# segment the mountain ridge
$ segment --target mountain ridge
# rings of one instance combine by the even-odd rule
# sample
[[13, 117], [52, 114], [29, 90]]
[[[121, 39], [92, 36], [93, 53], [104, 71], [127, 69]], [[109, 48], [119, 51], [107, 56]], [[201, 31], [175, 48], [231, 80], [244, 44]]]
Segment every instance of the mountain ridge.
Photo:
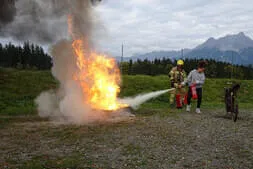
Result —
[[253, 47], [253, 40], [252, 40], [242, 32], [239, 33], [234, 35], [227, 35], [223, 37], [216, 39], [212, 37], [207, 40], [207, 41], [200, 45], [195, 48], [195, 49], [210, 48], [217, 48], [222, 51], [227, 51], [229, 50], [234, 51], [238, 51], [246, 48]]
[[[164, 51], [152, 51], [147, 53], [141, 54], [136, 54], [131, 57], [124, 57], [124, 61], [128, 61], [131, 60], [135, 61], [139, 59], [142, 60], [146, 59], [152, 61], [155, 59], [160, 59], [165, 58], [174, 59], [183, 58], [181, 59], [190, 58], [188, 59], [197, 58], [210, 59], [214, 59], [219, 61], [230, 62], [234, 64], [241, 64], [246, 65], [253, 64], [253, 40], [243, 32], [239, 32], [238, 34], [229, 34], [225, 36], [216, 39], [213, 37], [208, 38], [205, 42], [199, 45], [192, 49], [184, 49], [182, 58], [182, 50]], [[120, 57], [115, 57], [119, 62], [121, 59]]]

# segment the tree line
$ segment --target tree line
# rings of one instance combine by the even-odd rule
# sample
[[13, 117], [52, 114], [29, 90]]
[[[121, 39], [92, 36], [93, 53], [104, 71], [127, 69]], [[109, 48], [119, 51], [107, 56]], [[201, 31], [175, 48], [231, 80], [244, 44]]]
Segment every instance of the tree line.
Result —
[[[161, 59], [156, 59], [152, 61], [146, 60], [148, 59], [135, 61], [129, 60], [131, 61], [121, 63], [120, 66], [122, 73], [122, 74], [129, 75], [136, 75], [138, 74], [155, 76], [156, 75], [168, 75], [169, 71], [175, 66], [176, 66], [176, 60], [166, 59], [168, 58], [165, 58]], [[224, 62], [216, 61], [212, 59], [210, 59], [205, 61], [209, 62], [208, 63], [205, 73], [207, 77], [212, 78], [226, 78], [247, 79], [253, 79], [253, 66], [234, 65]], [[188, 73], [192, 70], [197, 68], [198, 63], [201, 59], [185, 59], [184, 61], [185, 63], [184, 68], [187, 73]]]
[[42, 47], [34, 44], [30, 44], [29, 42], [25, 42], [22, 46], [16, 46], [11, 43], [9, 43], [5, 45], [0, 44], [0, 67], [9, 67], [21, 69], [34, 69], [43, 70], [50, 69], [52, 66], [52, 60], [50, 56], [46, 53]]
[[[30, 69], [47, 70], [52, 67], [52, 58], [46, 53], [42, 47], [28, 42], [26, 42], [21, 46], [16, 46], [11, 43], [4, 45], [0, 44], [0, 67], [11, 67], [21, 69]], [[156, 59], [152, 61], [146, 59], [144, 60], [139, 60], [135, 61], [131, 60], [126, 62], [119, 63], [123, 75], [135, 75], [139, 74], [144, 75], [149, 75], [153, 76], [158, 75], [168, 75], [169, 71], [176, 65], [176, 60], [172, 60], [168, 58], [164, 58], [160, 59]], [[229, 63], [217, 61], [211, 59], [206, 61], [208, 61], [208, 65], [206, 69], [206, 76], [212, 78], [231, 78], [244, 79], [253, 79], [253, 67], [251, 66], [233, 65]], [[184, 62], [185, 62], [184, 69], [188, 73], [193, 69], [197, 68], [198, 62], [201, 60], [195, 59], [185, 59]]]

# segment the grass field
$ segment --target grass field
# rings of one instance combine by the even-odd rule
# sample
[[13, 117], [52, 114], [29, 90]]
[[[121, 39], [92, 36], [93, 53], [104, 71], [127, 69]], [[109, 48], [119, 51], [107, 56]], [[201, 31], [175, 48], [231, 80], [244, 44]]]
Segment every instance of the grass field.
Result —
[[[58, 85], [56, 80], [54, 79], [49, 71], [20, 71], [12, 69], [0, 69], [0, 115], [13, 115], [36, 114], [36, 106], [34, 103], [34, 99], [43, 91], [57, 88]], [[138, 94], [154, 91], [166, 89], [170, 87], [169, 85], [168, 76], [156, 76], [156, 77], [137, 75], [139, 76], [123, 76], [122, 81], [122, 89], [119, 97], [134, 96]], [[226, 83], [232, 80], [228, 79], [207, 79], [206, 83], [204, 87], [203, 106], [205, 108], [223, 108], [223, 96], [224, 92], [223, 88], [228, 85]], [[253, 81], [239, 80], [233, 80], [241, 83], [242, 87], [240, 91], [239, 97], [240, 107], [245, 109], [253, 107], [252, 102], [253, 104]], [[154, 109], [168, 109], [169, 96], [170, 95], [166, 94], [150, 101], [141, 106], [140, 110], [153, 108]]]
[[[0, 169], [106, 169], [134, 169], [174, 168], [179, 169], [201, 169], [205, 168], [224, 169], [253, 168], [253, 120], [252, 105], [253, 81], [239, 81], [242, 85], [239, 97], [239, 101], [242, 108], [239, 115], [239, 120], [235, 123], [230, 119], [224, 118], [223, 99], [223, 88], [229, 80], [225, 79], [207, 79], [204, 89], [203, 114], [187, 113], [181, 110], [170, 109], [168, 103], [168, 93], [144, 104], [135, 112], [136, 117], [128, 120], [115, 123], [99, 123], [95, 125], [79, 125], [59, 124], [37, 116], [36, 106], [33, 101], [42, 91], [57, 88], [58, 84], [49, 71], [19, 71], [11, 69], [0, 69]], [[123, 76], [121, 97], [129, 96], [169, 88], [169, 82], [167, 76]]]

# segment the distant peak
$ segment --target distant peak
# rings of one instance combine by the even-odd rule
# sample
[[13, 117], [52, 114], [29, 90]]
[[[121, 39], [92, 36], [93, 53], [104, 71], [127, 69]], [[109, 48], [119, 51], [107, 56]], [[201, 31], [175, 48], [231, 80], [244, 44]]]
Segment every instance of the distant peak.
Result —
[[213, 41], [216, 40], [212, 37], [211, 37], [206, 41]]
[[241, 32], [237, 35], [241, 36], [245, 36], [244, 32]]
[[239, 51], [239, 50], [251, 47], [253, 48], [253, 40], [249, 37], [243, 32], [240, 32], [236, 34], [230, 34], [223, 37], [217, 38], [219, 39], [209, 38], [207, 41], [200, 45], [195, 48], [199, 49], [203, 49], [205, 48], [212, 49], [218, 49], [221, 51], [231, 51], [231, 50], [235, 51]]
[[239, 32], [241, 33], [229, 35], [225, 36], [225, 38], [229, 37], [240, 38], [238, 39], [243, 39], [250, 38], [243, 32]]
[[220, 38], [220, 39], [224, 38], [233, 37], [241, 37], [242, 38], [247, 37], [244, 32], [240, 32], [237, 34], [229, 34], [224, 37]]

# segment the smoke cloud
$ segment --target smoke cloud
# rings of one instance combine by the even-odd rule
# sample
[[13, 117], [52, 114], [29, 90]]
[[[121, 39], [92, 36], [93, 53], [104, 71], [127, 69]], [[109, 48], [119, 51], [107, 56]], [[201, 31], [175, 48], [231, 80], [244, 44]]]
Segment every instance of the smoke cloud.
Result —
[[[67, 15], [73, 12], [81, 12], [79, 11], [74, 11], [75, 8], [82, 8], [84, 3], [89, 3], [95, 5], [102, 0], [84, 0], [80, 1], [76, 0], [0, 0], [0, 37], [6, 37], [21, 41], [25, 41], [29, 40], [43, 44], [50, 44], [55, 42], [63, 38], [66, 38], [68, 28], [67, 25]], [[82, 5], [79, 7], [75, 6], [78, 4]]]
[[0, 2], [0, 24], [7, 24], [15, 19], [14, 18], [14, 17], [16, 14], [15, 0], [3, 0], [1, 1]]
[[[104, 111], [94, 110], [91, 105], [85, 102], [87, 99], [87, 93], [84, 93], [82, 83], [78, 80], [85, 81], [85, 85], [92, 86], [92, 80], [85, 76], [82, 76], [82, 79], [75, 79], [75, 76], [81, 71], [88, 71], [78, 68], [78, 58], [73, 47], [73, 42], [82, 41], [80, 48], [84, 61], [83, 63], [88, 60], [93, 60], [91, 53], [94, 48], [93, 42], [94, 32], [99, 26], [93, 6], [99, 1], [81, 0], [70, 0], [63, 0], [61, 4], [64, 6], [68, 13], [67, 18], [69, 25], [68, 29], [72, 39], [63, 39], [59, 41], [54, 45], [52, 47], [53, 64], [52, 73], [56, 79], [60, 82], [60, 88], [56, 91], [51, 90], [43, 93], [35, 100], [38, 106], [39, 115], [42, 117], [48, 117], [54, 120], [59, 121], [78, 124], [83, 124], [92, 123], [96, 121], [104, 121], [116, 117], [119, 121], [119, 117], [124, 119], [132, 116], [132, 114], [126, 111], [122, 111], [110, 113]], [[135, 97], [119, 99], [119, 102], [126, 104], [135, 109], [143, 103], [151, 99], [171, 91], [175, 89], [170, 89], [139, 95]], [[50, 8], [53, 9], [55, 15], [62, 16], [67, 13], [60, 8], [57, 8], [60, 1], [56, 1], [51, 0]], [[46, 36], [56, 32], [47, 30], [43, 31], [38, 31], [45, 33]], [[40, 7], [46, 4], [41, 2]], [[16, 21], [8, 21], [12, 23]], [[5, 19], [6, 24], [7, 19]]]
[[[56, 79], [60, 82], [60, 88], [56, 92], [50, 91], [42, 93], [36, 100], [38, 107], [39, 115], [43, 117], [49, 117], [54, 120], [66, 122], [71, 123], [77, 123], [79, 124], [92, 122], [99, 119], [104, 117], [100, 114], [94, 112], [90, 107], [83, 102], [84, 98], [80, 85], [73, 79], [73, 75], [77, 72], [76, 58], [73, 51], [72, 46], [72, 40], [61, 40], [52, 47], [53, 64], [52, 73]], [[62, 5], [67, 5], [65, 9], [68, 9], [71, 24], [70, 28], [73, 40], [76, 38], [81, 38], [86, 40], [88, 45], [91, 41], [91, 38], [93, 22], [93, 9], [92, 11], [91, 1], [87, 0], [72, 0], [70, 1], [65, 0], [61, 1], [51, 1], [52, 8], [56, 9], [52, 2], [57, 6], [58, 2], [62, 2]], [[86, 45], [84, 48], [88, 53], [91, 47], [91, 46]], [[60, 16], [62, 12], [59, 7], [59, 9], [55, 10]], [[47, 31], [45, 33], [49, 35]], [[54, 33], [56, 31], [51, 31]]]
[[[31, 34], [33, 38], [36, 38], [45, 42], [52, 41], [57, 35], [61, 39], [54, 46], [53, 44], [51, 54], [53, 57], [53, 63], [52, 74], [60, 82], [60, 87], [55, 91], [52, 90], [41, 93], [35, 100], [38, 106], [39, 115], [42, 117], [48, 117], [53, 120], [56, 121], [78, 124], [86, 124], [98, 121], [105, 121], [114, 118], [118, 120], [124, 119], [132, 116], [132, 114], [126, 111], [121, 111], [120, 109], [111, 113], [104, 111], [94, 110], [87, 101], [89, 97], [86, 88], [90, 90], [94, 82], [86, 75], [88, 67], [83, 67], [86, 68], [81, 70], [78, 63], [89, 65], [97, 56], [90, 55], [94, 48], [93, 40], [95, 31], [97, 30], [99, 23], [96, 17], [97, 16], [92, 5], [96, 5], [100, 1], [80, 0], [49, 0], [45, 2], [44, 1], [34, 0], [34, 2], [26, 0], [18, 0], [16, 1], [9, 1], [10, 3], [6, 3], [6, 10], [13, 11], [7, 16], [1, 16], [1, 24], [5, 26], [5, 28], [11, 28], [8, 33], [17, 38], [25, 38]], [[133, 108], [137, 108], [141, 104], [149, 100], [149, 99], [157, 97], [174, 89], [169, 89], [156, 92], [152, 92], [147, 94], [139, 95], [133, 98], [126, 98], [118, 101], [127, 104]], [[67, 19], [69, 27], [68, 28], [71, 38], [66, 39], [57, 32], [57, 31], [61, 25], [55, 25], [53, 23], [51, 28], [47, 27], [34, 27], [34, 23], [39, 25], [44, 22], [47, 23], [59, 17], [63, 17], [64, 15]], [[75, 46], [76, 42], [81, 42], [78, 48], [82, 56], [83, 61], [79, 62], [77, 55]], [[22, 23], [26, 21], [21, 17], [28, 17], [28, 21], [27, 27], [21, 24], [17, 24], [18, 22]], [[18, 10], [27, 5], [28, 5], [28, 9]], [[20, 36], [15, 31], [15, 29], [20, 29]], [[29, 28], [37, 28], [29, 31]], [[31, 15], [31, 11], [34, 11], [33, 15]]]
[[[48, 117], [53, 120], [56, 121], [78, 124], [88, 124], [97, 121], [104, 121], [110, 118], [107, 111], [100, 111], [92, 109], [90, 105], [86, 103], [87, 97], [86, 93], [83, 92], [81, 83], [77, 80], [75, 80], [75, 75], [80, 72], [77, 62], [77, 57], [72, 45], [73, 41], [81, 39], [83, 43], [81, 47], [82, 49], [82, 54], [86, 57], [83, 59], [90, 59], [90, 53], [93, 48], [93, 35], [99, 24], [96, 18], [96, 14], [93, 7], [98, 1], [82, 0], [55, 0], [50, 3], [54, 2], [56, 6], [51, 6], [59, 15], [60, 17], [63, 12], [61, 9], [55, 10], [58, 2], [61, 2], [68, 10], [68, 14], [67, 16], [69, 24], [69, 32], [71, 36], [71, 39], [62, 39], [52, 46], [53, 65], [52, 72], [53, 76], [60, 82], [60, 88], [56, 91], [52, 91], [52, 90], [41, 93], [41, 95], [37, 97], [35, 101], [38, 106], [39, 115], [42, 117]], [[85, 83], [91, 83], [88, 78], [84, 78]], [[46, 31], [42, 33], [50, 34], [47, 33], [55, 33], [55, 30], [51, 32]], [[41, 2], [40, 6], [45, 2]]]

